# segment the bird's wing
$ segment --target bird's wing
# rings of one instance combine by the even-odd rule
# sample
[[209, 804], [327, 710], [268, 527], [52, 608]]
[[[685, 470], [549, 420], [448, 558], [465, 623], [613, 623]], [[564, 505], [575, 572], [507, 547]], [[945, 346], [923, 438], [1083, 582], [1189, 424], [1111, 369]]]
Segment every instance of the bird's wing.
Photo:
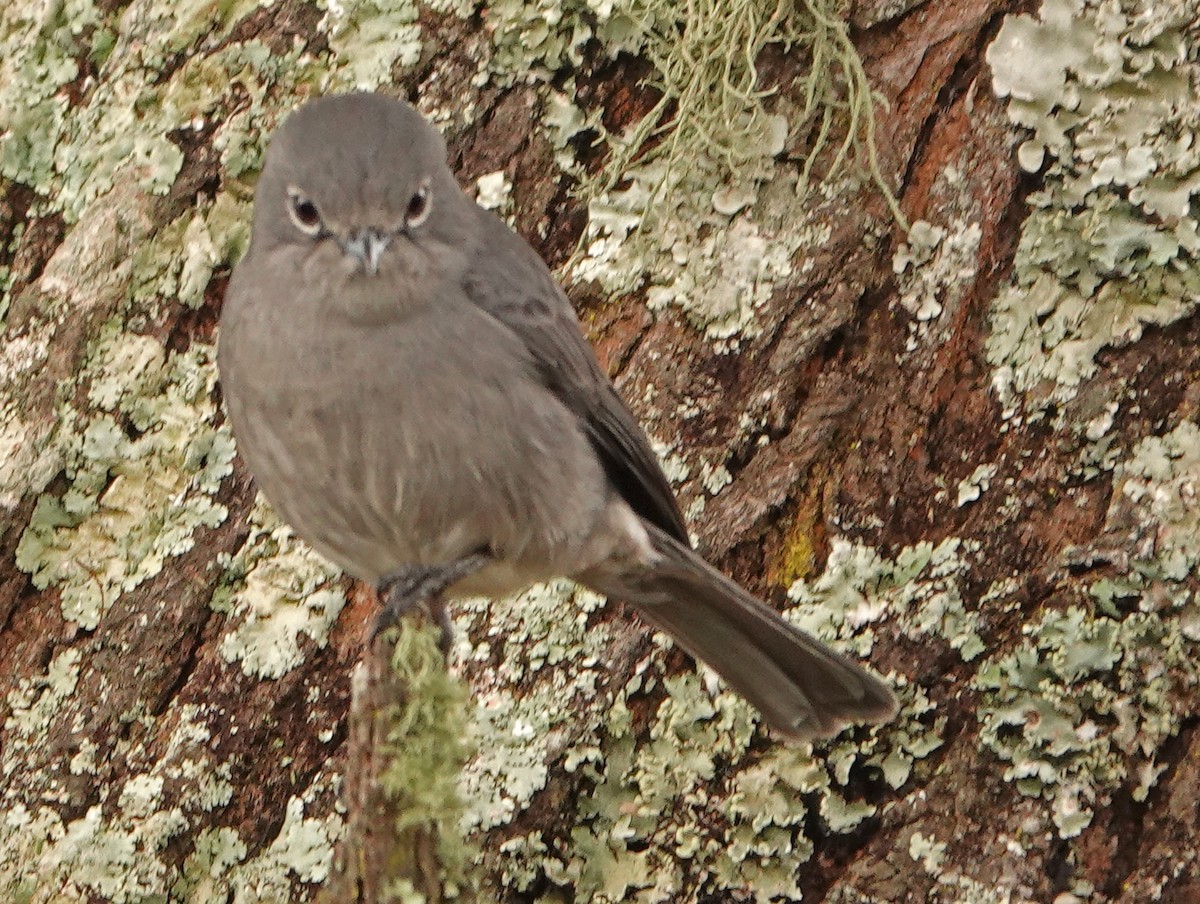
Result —
[[584, 337], [572, 306], [537, 253], [501, 220], [480, 209], [482, 235], [479, 250], [465, 279], [465, 289], [470, 299], [513, 331], [528, 348], [546, 385], [579, 417], [613, 484], [637, 514], [685, 544], [690, 545], [684, 520], [668, 481], [644, 433], [606, 375]]

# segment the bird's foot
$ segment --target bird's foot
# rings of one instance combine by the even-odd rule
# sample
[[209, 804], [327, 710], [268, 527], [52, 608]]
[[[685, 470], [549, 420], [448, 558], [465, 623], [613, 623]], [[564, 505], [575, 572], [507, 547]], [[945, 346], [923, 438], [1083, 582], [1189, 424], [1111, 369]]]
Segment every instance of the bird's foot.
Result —
[[453, 638], [453, 631], [448, 612], [442, 595], [451, 585], [483, 568], [492, 558], [485, 552], [476, 552], [450, 563], [432, 566], [405, 565], [381, 577], [375, 587], [383, 604], [372, 629], [371, 640], [375, 639], [386, 629], [398, 624], [400, 619], [418, 607], [425, 605], [442, 632], [440, 643], [443, 653], [448, 652]]

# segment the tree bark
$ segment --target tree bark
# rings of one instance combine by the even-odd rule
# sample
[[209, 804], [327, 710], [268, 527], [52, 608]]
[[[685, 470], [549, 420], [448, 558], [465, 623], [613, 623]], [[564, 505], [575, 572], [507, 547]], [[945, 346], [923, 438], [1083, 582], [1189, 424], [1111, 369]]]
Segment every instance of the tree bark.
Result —
[[[851, 113], [851, 79], [813, 39], [767, 40], [754, 61], [765, 110], [791, 126], [777, 149], [766, 133], [736, 150], [741, 183], [699, 145], [668, 173], [675, 186], [633, 230], [620, 225], [653, 173], [607, 171], [624, 133], [708, 58], [666, 77], [670, 46], [645, 37], [656, 28], [683, 45], [706, 24], [671, 18], [702, 4], [410, 5], [401, 2], [165, 4], [162, 0], [15, 0], [0, 10], [0, 375], [0, 851], [2, 901], [308, 901], [371, 860], [333, 858], [363, 837], [338, 803], [347, 795], [369, 813], [382, 722], [348, 720], [355, 664], [380, 703], [396, 694], [380, 653], [365, 646], [376, 600], [305, 549], [256, 497], [222, 417], [211, 352], [227, 274], [244, 246], [261, 146], [283, 113], [308, 96], [363, 85], [413, 99], [443, 127], [461, 184], [497, 206], [561, 273], [604, 364], [658, 442], [704, 554], [780, 608], [889, 677], [903, 700], [897, 720], [808, 749], [781, 747], [756, 726], [752, 711], [625, 612], [556, 584], [521, 599], [460, 606], [453, 662], [475, 701], [458, 823], [482, 901], [1192, 901], [1199, 897], [1195, 645], [1200, 480], [1197, 167], [1189, 141], [1200, 111], [1197, 15], [1189, 4], [1003, 3], [859, 3], [844, 12], [868, 81], [886, 103], [873, 111], [879, 170], [913, 229], [904, 231], [872, 178], [844, 166], [827, 179]], [[819, 64], [836, 73], [819, 93], [833, 134], [801, 187], [823, 119], [804, 117], [806, 73]], [[823, 21], [821, 4], [728, 4], [746, 22]], [[615, 175], [589, 209], [572, 191], [596, 175]]]

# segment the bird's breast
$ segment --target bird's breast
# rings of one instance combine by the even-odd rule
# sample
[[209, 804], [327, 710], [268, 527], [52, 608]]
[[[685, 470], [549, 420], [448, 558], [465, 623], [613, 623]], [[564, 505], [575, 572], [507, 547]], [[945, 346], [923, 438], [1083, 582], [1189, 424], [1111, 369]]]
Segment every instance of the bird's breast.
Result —
[[422, 315], [367, 330], [333, 317], [320, 329], [299, 329], [292, 323], [277, 323], [271, 336], [235, 345], [255, 348], [255, 357], [232, 363], [229, 407], [241, 452], [267, 498], [304, 538], [354, 575], [371, 580], [405, 563], [438, 564], [485, 547], [503, 560], [495, 585], [518, 585], [567, 569], [570, 550], [582, 542], [606, 491], [605, 477], [574, 417], [537, 379], [522, 345], [474, 307], [455, 309], [453, 299], [440, 309], [431, 305]]

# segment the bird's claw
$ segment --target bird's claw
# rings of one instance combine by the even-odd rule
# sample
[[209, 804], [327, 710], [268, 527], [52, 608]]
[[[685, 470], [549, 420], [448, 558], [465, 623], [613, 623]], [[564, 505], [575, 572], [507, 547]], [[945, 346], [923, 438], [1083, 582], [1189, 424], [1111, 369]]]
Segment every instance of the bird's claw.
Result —
[[488, 553], [478, 552], [447, 564], [431, 566], [405, 565], [381, 577], [375, 587], [383, 604], [372, 628], [371, 635], [372, 642], [387, 629], [399, 624], [401, 619], [423, 605], [441, 629], [440, 646], [444, 654], [449, 651], [453, 638], [453, 628], [442, 593], [451, 585], [477, 571], [490, 561]]

